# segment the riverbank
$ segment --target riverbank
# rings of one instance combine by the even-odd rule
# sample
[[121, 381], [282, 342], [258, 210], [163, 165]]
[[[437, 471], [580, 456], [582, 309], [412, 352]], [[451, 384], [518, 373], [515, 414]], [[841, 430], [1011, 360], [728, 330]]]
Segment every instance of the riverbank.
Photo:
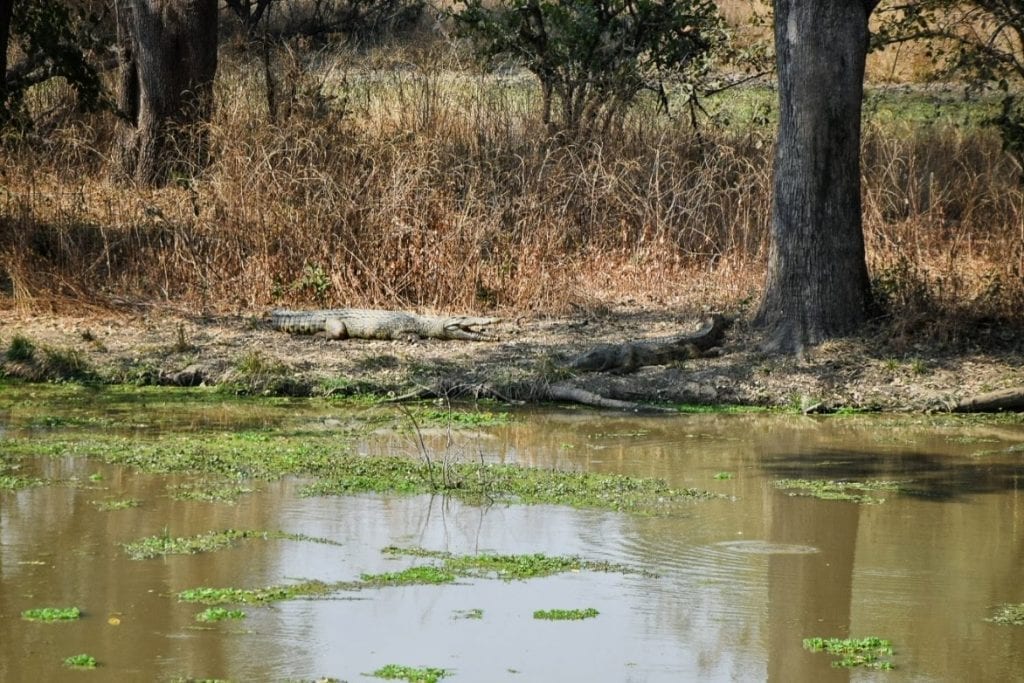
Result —
[[629, 374], [575, 373], [566, 368], [573, 358], [597, 345], [671, 336], [696, 330], [702, 321], [700, 312], [685, 314], [628, 302], [599, 311], [581, 311], [569, 317], [506, 317], [496, 328], [498, 342], [328, 340], [320, 337], [294, 336], [272, 330], [262, 315], [190, 316], [167, 310], [38, 315], [6, 311], [0, 322], [0, 347], [5, 375], [39, 381], [67, 378], [113, 383], [219, 385], [239, 393], [303, 395], [347, 395], [410, 396], [442, 391], [463, 395], [487, 395], [527, 401], [545, 397], [543, 388], [554, 385], [579, 389], [607, 398], [642, 403], [757, 406], [825, 411], [844, 410], [913, 411], [947, 410], [965, 398], [997, 390], [1024, 386], [1024, 348], [1013, 340], [996, 338], [985, 348], [951, 350], [922, 342], [903, 345], [880, 341], [878, 332], [827, 343], [800, 357], [767, 356], [759, 351], [757, 338], [741, 315], [721, 345], [706, 357], [643, 368]]

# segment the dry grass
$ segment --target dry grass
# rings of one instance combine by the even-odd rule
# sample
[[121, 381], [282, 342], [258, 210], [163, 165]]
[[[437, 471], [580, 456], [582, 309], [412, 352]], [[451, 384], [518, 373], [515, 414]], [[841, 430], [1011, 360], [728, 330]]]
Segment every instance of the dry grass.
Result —
[[[539, 121], [535, 90], [525, 77], [478, 76], [447, 53], [429, 59], [394, 53], [318, 55], [313, 64], [295, 54], [277, 58], [282, 86], [276, 120], [269, 116], [259, 68], [240, 59], [224, 60], [217, 88], [218, 111], [209, 131], [214, 164], [157, 192], [116, 185], [107, 179], [112, 136], [109, 117], [67, 116], [48, 125], [45, 136], [5, 141], [10, 162], [0, 179], [0, 300], [13, 305], [163, 303], [193, 310], [256, 310], [273, 305], [395, 306], [439, 310], [561, 311], [573, 306], [592, 308], [628, 298], [682, 307], [735, 308], [757, 297], [763, 277], [770, 207], [771, 127], [750, 125], [694, 133], [685, 122], [638, 111], [610, 138], [571, 148], [554, 144]], [[908, 130], [870, 127], [865, 138], [865, 223], [872, 265], [884, 292], [914, 335], [924, 324], [956, 318], [964, 330], [982, 319], [1022, 322], [1024, 200], [1016, 169], [990, 133], [931, 125]]]

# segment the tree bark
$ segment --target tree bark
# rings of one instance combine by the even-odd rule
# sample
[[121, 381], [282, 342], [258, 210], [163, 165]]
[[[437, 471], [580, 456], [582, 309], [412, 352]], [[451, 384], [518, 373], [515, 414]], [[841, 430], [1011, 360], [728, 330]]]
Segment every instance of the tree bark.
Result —
[[122, 116], [120, 172], [142, 185], [162, 185], [176, 169], [187, 173], [204, 164], [206, 159], [205, 137], [197, 124], [208, 122], [212, 109], [212, 87], [217, 65], [217, 0], [116, 0], [119, 70], [118, 105]]
[[0, 0], [0, 119], [3, 119], [6, 111], [7, 89], [7, 56], [10, 37], [10, 30], [13, 7], [14, 0]]
[[865, 321], [871, 300], [861, 220], [860, 181], [860, 133], [864, 70], [869, 38], [868, 17], [875, 3], [862, 0], [830, 0], [826, 2], [774, 0], [776, 45], [780, 103], [778, 141], [775, 157], [771, 243], [766, 288], [754, 323], [767, 331], [767, 348], [783, 352], [800, 352], [803, 348], [856, 330]]

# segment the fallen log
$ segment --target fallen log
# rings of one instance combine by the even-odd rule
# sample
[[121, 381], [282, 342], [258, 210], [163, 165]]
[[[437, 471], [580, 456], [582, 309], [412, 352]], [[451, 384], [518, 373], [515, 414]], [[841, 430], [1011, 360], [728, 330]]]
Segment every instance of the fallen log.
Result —
[[528, 388], [522, 386], [500, 389], [489, 383], [469, 384], [451, 384], [443, 383], [432, 386], [420, 386], [407, 393], [383, 399], [381, 403], [395, 403], [432, 398], [442, 398], [451, 399], [472, 397], [473, 399], [492, 398], [513, 405], [520, 405], [526, 402], [520, 398], [511, 397], [521, 394], [529, 397], [529, 402], [547, 401], [577, 404], [603, 409], [620, 410], [641, 413], [676, 413], [674, 409], [666, 407], [610, 398], [576, 387], [564, 383], [532, 385]]
[[952, 411], [960, 413], [1003, 412], [1017, 412], [1024, 411], [1024, 388], [1019, 387], [990, 392], [973, 397], [963, 399], [953, 406]]
[[643, 404], [608, 398], [592, 392], [563, 384], [554, 384], [547, 387], [544, 397], [548, 400], [580, 404], [600, 408], [650, 413], [676, 413], [674, 409], [661, 406]]
[[601, 345], [579, 356], [568, 365], [570, 369], [582, 372], [605, 372], [612, 371], [622, 373], [633, 372], [641, 367], [653, 365], [664, 365], [672, 362], [699, 357], [720, 344], [726, 331], [732, 324], [731, 318], [715, 313], [707, 320], [697, 332], [660, 339]]

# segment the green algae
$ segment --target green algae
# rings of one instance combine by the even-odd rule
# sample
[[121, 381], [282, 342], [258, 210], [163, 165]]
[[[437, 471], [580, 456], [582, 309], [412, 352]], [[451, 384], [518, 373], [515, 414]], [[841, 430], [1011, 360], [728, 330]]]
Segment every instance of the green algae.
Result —
[[[411, 428], [406, 411], [422, 426], [450, 426], [456, 429], [506, 424], [513, 418], [496, 404], [453, 404], [451, 409], [440, 410], [433, 402], [402, 404], [403, 410], [396, 408], [387, 394], [329, 395], [318, 397], [238, 394], [222, 387], [173, 387], [146, 385], [79, 383], [42, 384], [0, 379], [0, 409], [9, 410], [10, 427], [37, 429], [73, 428], [77, 431], [136, 431], [140, 429], [166, 429], [185, 424], [188, 428], [214, 431], [229, 422], [242, 426], [283, 427], [304, 419], [318, 420], [328, 412], [359, 412], [357, 428], [366, 430], [387, 427], [406, 432]], [[210, 408], [216, 408], [216, 419], [210, 419]]]

